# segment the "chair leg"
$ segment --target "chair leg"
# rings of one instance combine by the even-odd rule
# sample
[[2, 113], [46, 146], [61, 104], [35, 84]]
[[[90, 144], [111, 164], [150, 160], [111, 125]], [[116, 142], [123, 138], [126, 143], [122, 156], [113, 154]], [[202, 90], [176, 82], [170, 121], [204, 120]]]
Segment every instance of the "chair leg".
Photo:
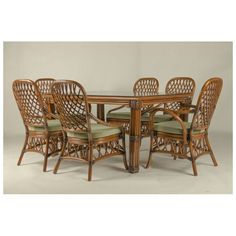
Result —
[[93, 164], [91, 160], [89, 163], [88, 174], [88, 181], [91, 181], [92, 179], [92, 168]]
[[194, 176], [197, 176], [198, 175], [197, 170], [195, 157], [193, 151], [192, 143], [190, 141], [190, 151], [191, 157], [192, 165]]
[[126, 152], [125, 136], [125, 135], [124, 133], [124, 136], [122, 138], [122, 142], [124, 151], [123, 158], [123, 162], [126, 170], [128, 170], [129, 169], [127, 161]]
[[149, 168], [151, 160], [152, 152], [152, 145], [153, 141], [153, 137], [151, 134], [150, 139], [150, 147], [148, 160], [146, 164], [145, 168]]
[[214, 165], [214, 166], [218, 166], [216, 159], [211, 147], [207, 134], [205, 137], [206, 143], [210, 152], [210, 154], [212, 161]]
[[28, 138], [29, 136], [30, 135], [26, 134], [24, 144], [22, 149], [21, 154], [18, 160], [17, 165], [19, 166], [20, 165], [23, 158], [23, 156], [25, 152], [26, 146], [28, 142]]
[[48, 155], [49, 141], [49, 137], [47, 137], [46, 140], [45, 154], [44, 157], [43, 172], [46, 172], [47, 170]]
[[62, 145], [63, 145], [62, 148], [60, 156], [55, 167], [54, 166], [54, 170], [53, 173], [56, 174], [59, 168], [60, 164], [62, 160], [63, 155], [64, 157], [64, 152], [66, 148], [67, 142], [67, 140], [64, 133], [63, 139], [64, 141]]
[[62, 160], [61, 156], [58, 160], [53, 172], [55, 174], [56, 174], [59, 168], [60, 164]]
[[91, 181], [92, 179], [92, 173], [93, 159], [93, 147], [91, 144], [89, 147], [89, 161], [88, 165], [89, 163], [88, 172], [88, 181]]

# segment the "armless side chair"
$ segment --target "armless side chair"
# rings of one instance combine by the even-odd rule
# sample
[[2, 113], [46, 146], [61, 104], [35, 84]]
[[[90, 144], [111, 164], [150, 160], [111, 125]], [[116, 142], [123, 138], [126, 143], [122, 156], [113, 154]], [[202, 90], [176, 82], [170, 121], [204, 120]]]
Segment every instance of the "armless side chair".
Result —
[[74, 81], [67, 80], [65, 81], [58, 81], [53, 83], [52, 88], [52, 93], [59, 115], [59, 117], [65, 137], [65, 141], [63, 146], [62, 151], [54, 170], [54, 174], [56, 174], [62, 160], [68, 160], [70, 159], [84, 162], [88, 164], [88, 181], [91, 181], [92, 177], [92, 167], [96, 162], [110, 157], [119, 155], [123, 156], [123, 161], [126, 169], [128, 169], [126, 158], [125, 139], [125, 133], [121, 127], [114, 127], [96, 118], [90, 111], [86, 93], [82, 85]]
[[[191, 161], [194, 175], [198, 175], [196, 164], [196, 159], [205, 154], [210, 154], [214, 166], [218, 166], [208, 139], [208, 131], [213, 114], [222, 88], [223, 82], [222, 78], [211, 78], [205, 82], [201, 90], [196, 106], [191, 105], [192, 109], [193, 117], [191, 122], [185, 122], [173, 111], [162, 108], [158, 108], [153, 111], [150, 116], [150, 130], [152, 130], [151, 137], [149, 158], [147, 162], [146, 168], [150, 166], [151, 157], [154, 152], [164, 153], [168, 153], [176, 157], [183, 159], [187, 159]], [[154, 124], [154, 119], [155, 113], [159, 111], [166, 113], [172, 116], [174, 120]]]
[[43, 154], [44, 158], [43, 171], [47, 171], [47, 162], [49, 157], [54, 154], [58, 153], [61, 149], [63, 141], [63, 135], [59, 120], [48, 120], [47, 116], [49, 113], [44, 106], [43, 99], [36, 84], [30, 80], [15, 80], [12, 87], [15, 99], [22, 117], [24, 124], [26, 133], [25, 140], [21, 154], [19, 159], [17, 165], [20, 165], [25, 152], [37, 152]]

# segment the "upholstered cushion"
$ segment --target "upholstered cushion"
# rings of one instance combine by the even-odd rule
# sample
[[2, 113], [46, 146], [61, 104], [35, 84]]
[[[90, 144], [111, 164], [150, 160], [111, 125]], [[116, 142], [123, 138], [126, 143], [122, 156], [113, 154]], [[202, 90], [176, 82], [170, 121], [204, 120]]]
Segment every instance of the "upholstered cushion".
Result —
[[[92, 137], [95, 139], [105, 137], [112, 135], [119, 134], [121, 133], [121, 129], [120, 128], [105, 126], [101, 124], [91, 124]], [[88, 133], [86, 132], [82, 132], [83, 131], [79, 132], [67, 132], [67, 136], [70, 137], [75, 137], [81, 139], [88, 139]]]
[[[155, 115], [154, 120], [155, 123], [163, 122], [168, 121], [172, 119], [172, 116], [168, 114], [164, 114], [162, 115]], [[148, 114], [145, 113], [142, 117], [142, 121], [149, 121], [149, 118]]]
[[[167, 122], [156, 123], [154, 126], [154, 130], [157, 131], [168, 133], [175, 134], [182, 134], [182, 128], [180, 124], [176, 121], [165, 121]], [[188, 132], [190, 131], [191, 123], [189, 122], [183, 122]], [[194, 132], [195, 134], [204, 132], [204, 130], [195, 130]]]
[[[59, 120], [55, 119], [56, 120], [47, 120], [48, 126], [48, 130], [51, 131], [57, 131], [61, 130], [61, 125]], [[30, 131], [42, 131], [46, 130], [45, 127], [30, 126], [28, 127]]]
[[128, 110], [128, 112], [111, 112], [107, 114], [107, 118], [120, 119], [129, 119], [131, 118], [131, 114]]
[[[129, 112], [112, 112], [107, 114], [107, 118], [118, 119], [127, 120], [125, 119], [129, 120], [131, 117], [131, 113]], [[167, 114], [162, 114], [164, 115], [155, 115], [154, 122], [161, 122], [168, 121], [172, 119], [172, 116]], [[150, 114], [146, 113], [142, 115], [142, 121], [149, 121], [149, 115]]]

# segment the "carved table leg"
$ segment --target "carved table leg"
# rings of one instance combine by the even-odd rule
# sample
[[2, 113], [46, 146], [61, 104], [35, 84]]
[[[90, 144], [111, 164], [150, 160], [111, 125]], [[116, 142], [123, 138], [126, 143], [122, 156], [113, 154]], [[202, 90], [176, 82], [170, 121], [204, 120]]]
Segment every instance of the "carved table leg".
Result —
[[130, 103], [131, 113], [130, 133], [129, 154], [130, 154], [129, 163], [129, 170], [132, 174], [133, 173], [139, 172], [139, 155], [140, 151], [141, 131], [141, 105], [140, 101], [134, 100], [133, 99]]
[[105, 121], [105, 114], [104, 109], [104, 107], [105, 109], [104, 104], [97, 104], [97, 117], [102, 120]]

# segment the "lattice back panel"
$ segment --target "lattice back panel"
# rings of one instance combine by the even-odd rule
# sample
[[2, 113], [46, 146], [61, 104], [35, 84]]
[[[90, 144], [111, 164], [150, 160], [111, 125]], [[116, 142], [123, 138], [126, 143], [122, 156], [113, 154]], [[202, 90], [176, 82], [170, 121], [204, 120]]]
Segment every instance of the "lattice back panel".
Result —
[[[193, 96], [195, 91], [195, 82], [192, 78], [186, 77], [177, 77], [168, 81], [167, 85], [166, 86], [166, 93], [171, 94], [185, 93], [189, 93], [192, 94], [191, 100], [188, 102], [191, 102]], [[178, 111], [181, 107], [181, 103], [179, 102], [172, 102], [174, 103], [169, 103], [165, 104], [165, 109], [173, 110], [174, 111]]]
[[154, 95], [158, 94], [159, 84], [158, 80], [155, 78], [142, 78], [138, 80], [137, 80], [135, 84], [134, 85], [133, 89], [134, 95], [139, 96], [143, 96]]
[[206, 81], [206, 82], [203, 86], [200, 94], [198, 100], [197, 105], [196, 112], [194, 115], [192, 125], [193, 128], [208, 128], [216, 106], [223, 84], [223, 80], [220, 78], [213, 78]]
[[12, 85], [14, 95], [19, 109], [21, 113], [25, 125], [44, 126], [46, 125], [46, 120], [45, 116], [43, 112], [43, 103], [42, 98], [39, 92], [37, 87], [33, 81], [27, 80], [17, 80], [13, 82], [13, 87]]
[[85, 91], [82, 86], [78, 83], [74, 81], [56, 81], [52, 86], [52, 92], [53, 98], [56, 104], [62, 126], [66, 131], [74, 131], [79, 130], [88, 131], [89, 122], [88, 115], [88, 107], [86, 95]]
[[35, 81], [35, 82], [37, 85], [41, 94], [43, 95], [44, 94], [51, 94], [51, 87], [53, 83], [56, 80], [52, 78], [42, 78]]
[[[155, 78], [140, 78], [140, 79], [136, 81], [133, 87], [133, 91], [134, 95], [139, 96], [146, 96], [157, 95], [158, 93], [159, 87], [159, 83], [157, 79]], [[140, 110], [143, 112], [144, 112], [150, 108], [154, 106], [152, 105], [147, 105]]]

